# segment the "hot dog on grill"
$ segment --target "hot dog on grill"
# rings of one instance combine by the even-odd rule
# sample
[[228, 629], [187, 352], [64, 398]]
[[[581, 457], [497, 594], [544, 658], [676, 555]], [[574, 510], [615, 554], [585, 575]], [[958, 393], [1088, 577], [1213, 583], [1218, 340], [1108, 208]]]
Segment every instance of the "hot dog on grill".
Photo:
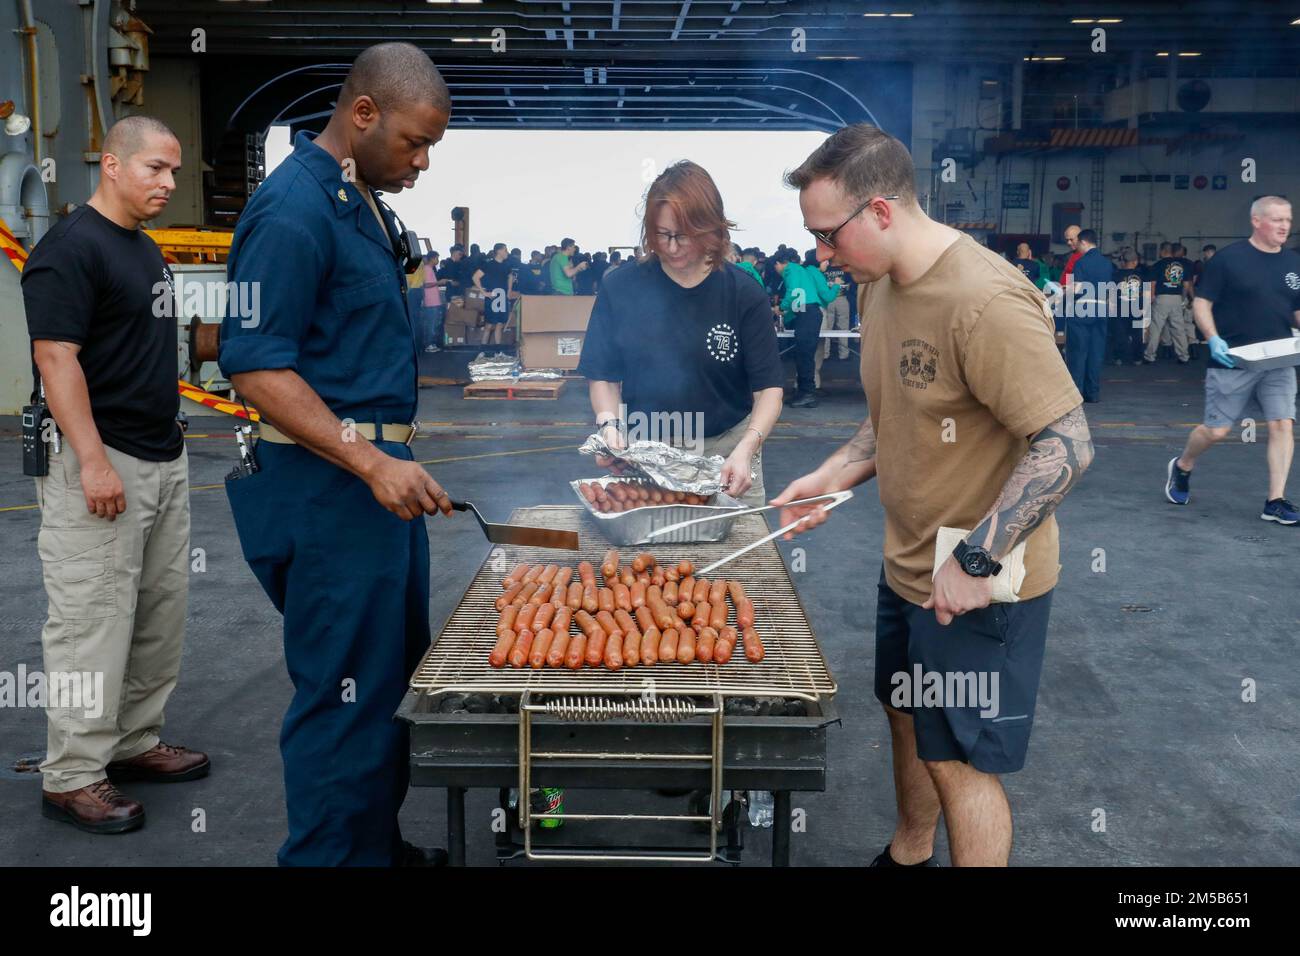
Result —
[[688, 627], [680, 629], [677, 650], [677, 661], [682, 664], [690, 664], [695, 660], [696, 650], [696, 636], [694, 630]]
[[583, 606], [583, 586], [581, 582], [575, 581], [569, 584], [566, 600], [566, 605], [571, 611], [575, 611], [579, 609]]
[[524, 585], [517, 583], [512, 586], [496, 599], [495, 604], [497, 610], [500, 611], [513, 602], [523, 589]]
[[504, 666], [517, 639], [517, 634], [512, 630], [506, 630], [499, 633], [496, 643], [489, 656], [489, 665], [494, 668], [500, 668]]
[[523, 577], [527, 574], [530, 566], [526, 563], [520, 563], [515, 568], [503, 581], [503, 589], [508, 589], [522, 582]]
[[747, 660], [754, 663], [761, 662], [765, 655], [765, 649], [759, 636], [752, 626], [744, 628], [742, 632], [745, 653]]
[[621, 583], [615, 583], [612, 588], [614, 602], [616, 607], [625, 611], [630, 611], [632, 608], [630, 591], [629, 587]]
[[658, 655], [659, 661], [671, 662], [676, 660], [679, 640], [679, 632], [674, 628], [663, 629]]
[[617, 572], [619, 563], [619, 551], [616, 549], [609, 549], [606, 553], [601, 565], [601, 573], [606, 578], [610, 578]]
[[555, 614], [556, 609], [554, 604], [542, 604], [535, 613], [532, 619], [531, 628], [538, 633], [544, 629], [548, 629]]
[[714, 662], [719, 665], [726, 664], [730, 660], [738, 639], [735, 629], [729, 626], [725, 626], [718, 630], [719, 637], [715, 643], [714, 652]]
[[707, 664], [714, 660], [715, 645], [718, 638], [718, 632], [710, 626], [699, 629], [696, 648], [696, 659]]
[[535, 635], [530, 629], [519, 630], [517, 639], [510, 653], [509, 661], [512, 667], [521, 668], [527, 663]]
[[641, 663], [647, 666], [653, 666], [658, 661], [658, 650], [662, 641], [662, 634], [652, 621], [648, 627], [643, 628], [641, 650]]
[[497, 628], [498, 635], [502, 635], [505, 631], [514, 631], [514, 625], [519, 608], [512, 605], [503, 609], [499, 617]]
[[554, 632], [548, 627], [538, 632], [529, 653], [529, 664], [532, 669], [541, 669], [544, 665], [552, 642], [554, 638]]

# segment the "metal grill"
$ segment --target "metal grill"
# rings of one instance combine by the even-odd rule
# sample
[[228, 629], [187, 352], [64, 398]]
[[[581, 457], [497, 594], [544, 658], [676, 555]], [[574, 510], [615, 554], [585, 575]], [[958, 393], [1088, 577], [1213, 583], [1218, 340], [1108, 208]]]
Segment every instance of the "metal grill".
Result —
[[[835, 693], [837, 689], [775, 543], [770, 542], [741, 557], [710, 577], [741, 581], [755, 608], [755, 626], [766, 648], [765, 660], [756, 664], [745, 659], [741, 648], [727, 665], [663, 663], [611, 672], [603, 668], [564, 669], [492, 668], [487, 660], [496, 640], [496, 599], [502, 594], [501, 581], [518, 562], [573, 565], [585, 559], [598, 567], [609, 545], [601, 537], [593, 519], [576, 506], [545, 506], [515, 510], [511, 523], [581, 532], [581, 553], [508, 546], [500, 548], [505, 561], [488, 558], [413, 675], [410, 687], [433, 695], [444, 692], [514, 694], [529, 691], [550, 694], [638, 694], [653, 688], [654, 695], [772, 696], [812, 700]], [[624, 565], [643, 549], [666, 561], [688, 559], [702, 567], [770, 533], [761, 515], [738, 517], [728, 540], [714, 544], [674, 544], [620, 549]], [[728, 623], [735, 624], [733, 608]]]

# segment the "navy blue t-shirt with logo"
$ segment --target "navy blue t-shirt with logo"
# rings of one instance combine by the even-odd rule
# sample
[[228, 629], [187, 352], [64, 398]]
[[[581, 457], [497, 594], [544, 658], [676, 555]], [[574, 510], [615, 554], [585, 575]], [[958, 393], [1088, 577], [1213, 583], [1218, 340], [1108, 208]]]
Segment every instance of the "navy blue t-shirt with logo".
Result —
[[1159, 260], [1152, 266], [1152, 277], [1156, 284], [1155, 295], [1181, 295], [1183, 290], [1183, 283], [1191, 281], [1192, 275], [1192, 262], [1184, 258], [1167, 257]]
[[[1292, 250], [1283, 249], [1275, 253], [1268, 253], [1258, 249], [1246, 239], [1225, 247], [1207, 262], [1197, 286], [1196, 295], [1213, 303], [1212, 314], [1216, 331], [1232, 348], [1264, 341], [1287, 338], [1291, 333], [1294, 313], [1300, 310], [1300, 254]], [[1209, 367], [1225, 368], [1211, 357]]]
[[622, 382], [622, 398], [628, 413], [703, 413], [703, 434], [709, 438], [734, 426], [751, 412], [754, 391], [785, 385], [769, 299], [748, 274], [728, 262], [692, 289], [683, 288], [665, 274], [656, 256], [641, 263], [629, 263], [607, 274], [594, 304], [577, 372], [590, 380]]

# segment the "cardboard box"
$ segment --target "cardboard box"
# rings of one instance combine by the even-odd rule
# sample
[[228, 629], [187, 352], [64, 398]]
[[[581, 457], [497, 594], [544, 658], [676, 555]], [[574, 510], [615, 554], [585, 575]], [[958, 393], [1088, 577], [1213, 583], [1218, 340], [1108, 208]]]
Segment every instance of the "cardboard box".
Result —
[[585, 332], [596, 296], [532, 295], [522, 295], [519, 299], [519, 327], [525, 338], [530, 333], [559, 332]]
[[483, 322], [481, 307], [476, 313], [471, 306], [453, 304], [448, 306], [445, 322], [446, 326], [459, 325], [466, 325], [472, 328]]
[[558, 332], [527, 332], [523, 334], [519, 353], [522, 366], [526, 369], [574, 369], [578, 366], [584, 334], [580, 332], [568, 331]]

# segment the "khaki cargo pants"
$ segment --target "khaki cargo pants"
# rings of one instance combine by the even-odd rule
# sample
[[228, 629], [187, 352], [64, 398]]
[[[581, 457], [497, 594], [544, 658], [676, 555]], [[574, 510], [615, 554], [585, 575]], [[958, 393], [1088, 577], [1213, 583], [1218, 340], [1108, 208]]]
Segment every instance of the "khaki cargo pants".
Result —
[[47, 756], [41, 767], [46, 792], [68, 792], [103, 779], [107, 763], [146, 752], [158, 743], [165, 705], [178, 677], [186, 616], [190, 526], [187, 453], [172, 462], [148, 462], [109, 448], [106, 452], [123, 485], [127, 509], [112, 522], [88, 513], [80, 477], [80, 464], [66, 439], [60, 451], [50, 453], [49, 476], [34, 479], [42, 521], [37, 543], [50, 608], [42, 636], [45, 673], [85, 673], [102, 676], [102, 699], [91, 709], [85, 698], [48, 700]]

